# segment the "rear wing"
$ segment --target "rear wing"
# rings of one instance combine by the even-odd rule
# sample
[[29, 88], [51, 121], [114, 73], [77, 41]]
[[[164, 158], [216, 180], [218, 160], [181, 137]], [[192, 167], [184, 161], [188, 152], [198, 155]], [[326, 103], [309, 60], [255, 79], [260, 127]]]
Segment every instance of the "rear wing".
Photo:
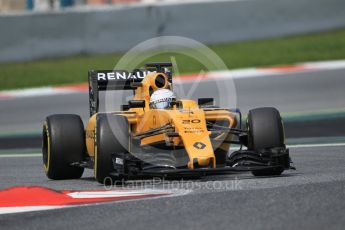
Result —
[[88, 72], [89, 90], [89, 98], [90, 116], [98, 112], [99, 106], [99, 91], [112, 90], [134, 90], [138, 85], [145, 77], [145, 76], [151, 72], [160, 72], [165, 73], [168, 77], [169, 82], [172, 83], [172, 71], [167, 67], [172, 67], [172, 63], [150, 63], [145, 65], [145, 69], [136, 69], [131, 72], [124, 70], [91, 70]]

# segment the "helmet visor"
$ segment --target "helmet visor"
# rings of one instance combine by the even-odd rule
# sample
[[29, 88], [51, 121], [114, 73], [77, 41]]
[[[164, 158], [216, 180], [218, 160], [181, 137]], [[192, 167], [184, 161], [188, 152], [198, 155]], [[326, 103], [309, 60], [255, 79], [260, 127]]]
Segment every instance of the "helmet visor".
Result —
[[163, 99], [153, 102], [150, 103], [150, 107], [156, 109], [165, 109], [172, 108], [172, 104], [175, 100], [176, 102], [176, 98], [167, 98]]
[[170, 102], [166, 101], [162, 101], [164, 102], [159, 102], [155, 103], [154, 107], [157, 109], [166, 109], [170, 107]]

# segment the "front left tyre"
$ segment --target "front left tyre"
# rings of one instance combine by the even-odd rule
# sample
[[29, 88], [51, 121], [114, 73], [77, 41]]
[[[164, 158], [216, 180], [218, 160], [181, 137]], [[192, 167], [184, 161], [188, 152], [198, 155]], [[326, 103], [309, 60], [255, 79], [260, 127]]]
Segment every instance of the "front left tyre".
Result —
[[48, 178], [56, 180], [69, 179], [78, 179], [83, 175], [84, 168], [73, 165], [73, 163], [77, 163], [83, 161], [85, 150], [84, 126], [82, 120], [78, 115], [66, 114], [61, 114], [57, 115], [52, 115], [47, 117], [43, 127], [43, 138], [42, 149], [44, 170]]

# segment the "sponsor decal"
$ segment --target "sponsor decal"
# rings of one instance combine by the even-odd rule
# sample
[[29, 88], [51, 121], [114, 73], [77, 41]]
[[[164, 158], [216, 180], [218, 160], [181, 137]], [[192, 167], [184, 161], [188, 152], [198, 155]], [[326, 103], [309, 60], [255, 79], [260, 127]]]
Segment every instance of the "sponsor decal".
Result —
[[101, 71], [97, 72], [97, 80], [100, 81], [122, 80], [138, 79], [143, 80], [147, 74], [151, 73], [151, 71], [146, 71], [146, 70], [144, 71], [137, 71], [133, 72], [123, 71]]
[[203, 128], [199, 127], [184, 127], [184, 132], [187, 133], [199, 133], [197, 134], [203, 133], [205, 132]]
[[198, 149], [204, 149], [206, 146], [204, 143], [200, 142], [195, 142], [193, 146]]
[[187, 125], [183, 127], [184, 131], [184, 133], [203, 133], [206, 131], [203, 128], [197, 125], [201, 123], [201, 120], [199, 119], [183, 119], [182, 122], [183, 125]]
[[182, 120], [182, 124], [197, 124], [201, 122], [201, 120], [199, 119], [191, 119], [189, 120]]

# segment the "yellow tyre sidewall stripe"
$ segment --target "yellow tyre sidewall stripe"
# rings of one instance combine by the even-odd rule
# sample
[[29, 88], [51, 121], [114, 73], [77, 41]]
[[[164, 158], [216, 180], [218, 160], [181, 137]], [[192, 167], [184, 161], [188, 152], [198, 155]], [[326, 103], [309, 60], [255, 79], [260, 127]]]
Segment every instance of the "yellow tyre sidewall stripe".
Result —
[[98, 153], [97, 149], [98, 151], [97, 144], [97, 138], [96, 140], [97, 134], [97, 123], [96, 123], [94, 131], [94, 177], [97, 178], [97, 157]]
[[47, 166], [44, 162], [43, 166], [44, 164], [44, 169], [46, 173], [49, 171], [50, 163], [51, 150], [50, 141], [50, 135], [47, 122], [44, 122], [44, 131], [46, 132], [47, 140]]

